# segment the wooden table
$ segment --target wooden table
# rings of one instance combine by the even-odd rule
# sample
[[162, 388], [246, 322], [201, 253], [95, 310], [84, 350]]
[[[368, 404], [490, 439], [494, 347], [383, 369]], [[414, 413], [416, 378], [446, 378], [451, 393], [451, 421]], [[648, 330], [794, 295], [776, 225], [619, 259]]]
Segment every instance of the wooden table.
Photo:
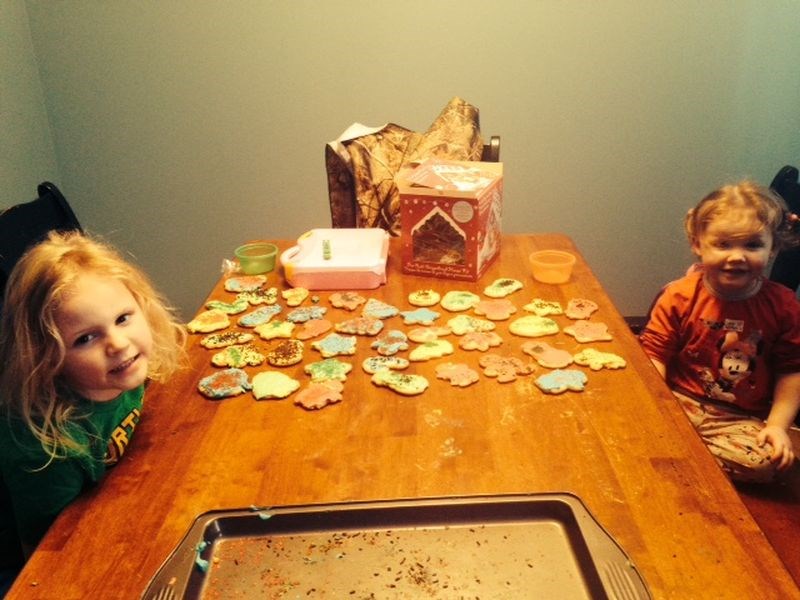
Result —
[[[585, 392], [544, 395], [527, 376], [505, 385], [486, 377], [468, 389], [455, 388], [433, 376], [434, 363], [413, 363], [411, 369], [429, 377], [432, 387], [420, 397], [404, 397], [373, 385], [358, 366], [369, 350], [367, 340], [361, 340], [342, 403], [309, 413], [287, 401], [257, 401], [249, 394], [213, 403], [195, 391], [200, 378], [213, 372], [209, 354], [193, 335], [188, 346], [192, 366], [167, 384], [148, 388], [145, 410], [131, 447], [100, 487], [83, 495], [60, 516], [18, 579], [8, 598], [136, 598], [198, 514], [213, 509], [435, 496], [566, 491], [575, 493], [637, 564], [655, 598], [800, 598], [798, 588], [648, 361], [581, 255], [570, 283], [558, 286], [535, 283], [527, 272], [527, 256], [534, 249], [559, 248], [578, 253], [567, 236], [551, 234], [504, 237], [501, 256], [478, 284], [401, 276], [398, 240], [392, 240], [388, 285], [363, 294], [408, 309], [407, 294], [418, 289], [468, 289], [479, 293], [497, 277], [517, 277], [526, 287], [511, 297], [519, 308], [536, 296], [565, 303], [573, 297], [593, 299], [601, 308], [592, 318], [609, 324], [614, 340], [587, 345], [623, 355], [628, 365], [623, 370], [590, 372]], [[509, 334], [507, 321], [496, 328], [505, 340], [500, 351], [523, 357], [519, 347], [526, 339]], [[580, 345], [562, 332], [543, 340], [576, 351]], [[480, 353], [457, 350], [456, 358], [476, 365]], [[231, 299], [219, 282], [208, 298]], [[330, 309], [331, 320], [342, 320], [352, 315]], [[307, 381], [298, 365], [284, 371]], [[268, 282], [283, 287], [279, 274], [272, 273]], [[407, 329], [396, 316], [386, 326]], [[307, 349], [307, 362], [319, 359], [315, 350]], [[321, 305], [328, 305], [328, 292], [319, 292]], [[562, 327], [571, 321], [562, 315], [556, 319]], [[281, 250], [293, 243], [278, 241]]]

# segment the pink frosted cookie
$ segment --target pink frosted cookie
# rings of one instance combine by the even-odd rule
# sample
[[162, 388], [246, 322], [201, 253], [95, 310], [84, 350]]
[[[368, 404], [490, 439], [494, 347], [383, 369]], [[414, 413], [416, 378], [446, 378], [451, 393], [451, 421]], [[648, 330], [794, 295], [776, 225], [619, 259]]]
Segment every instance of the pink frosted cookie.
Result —
[[339, 381], [335, 380], [329, 380], [320, 382], [311, 382], [295, 396], [294, 404], [308, 410], [318, 410], [332, 404], [335, 404], [342, 401], [343, 384]]
[[509, 324], [509, 331], [513, 334], [524, 337], [538, 337], [557, 334], [559, 330], [558, 324], [553, 320], [549, 318], [536, 315], [529, 315], [515, 319]]
[[554, 370], [535, 379], [535, 383], [543, 392], [551, 394], [559, 394], [569, 390], [579, 392], [583, 391], [588, 380], [586, 376], [582, 371], [576, 370]]
[[560, 315], [564, 313], [560, 303], [557, 301], [547, 301], [536, 297], [532, 302], [523, 306], [524, 310], [535, 313], [537, 315], [542, 317], [550, 315]]
[[409, 360], [414, 361], [425, 361], [451, 354], [454, 350], [452, 345], [449, 341], [443, 340], [434, 340], [434, 341], [423, 343], [412, 350], [409, 354]]
[[505, 383], [515, 381], [518, 375], [527, 375], [534, 372], [535, 368], [533, 364], [523, 361], [517, 357], [507, 356], [503, 356], [493, 353], [489, 353], [480, 357], [479, 364], [484, 370], [484, 374], [488, 377], [496, 377], [498, 382]]
[[200, 344], [207, 349], [216, 349], [238, 344], [245, 344], [251, 342], [255, 337], [252, 333], [248, 333], [233, 331], [225, 331], [227, 332], [213, 333], [205, 336], [201, 339]]
[[497, 347], [503, 343], [503, 339], [493, 331], [488, 332], [469, 332], [460, 338], [458, 343], [459, 347], [465, 350], [476, 350], [484, 352], [491, 347]]
[[231, 315], [238, 314], [248, 309], [250, 305], [246, 300], [237, 300], [233, 302], [225, 302], [217, 300], [213, 300], [206, 303], [205, 308], [208, 309], [216, 309]]
[[411, 362], [407, 359], [396, 356], [373, 356], [365, 359], [362, 363], [362, 369], [369, 374], [373, 374], [382, 369], [401, 370], [407, 368]]
[[324, 338], [318, 341], [312, 342], [311, 346], [320, 352], [323, 357], [328, 358], [340, 355], [353, 355], [356, 351], [356, 336], [343, 336], [337, 333], [330, 333]]
[[470, 332], [483, 331], [490, 331], [496, 328], [495, 322], [480, 318], [462, 314], [450, 319], [447, 324], [454, 334], [459, 335], [463, 335]]
[[269, 340], [280, 338], [290, 338], [294, 329], [295, 324], [289, 321], [285, 321], [277, 320], [278, 321], [273, 321], [257, 326], [254, 330], [262, 339]]
[[408, 349], [408, 339], [405, 333], [400, 330], [390, 330], [383, 333], [371, 344], [371, 348], [377, 350], [378, 353], [385, 356], [390, 356]]
[[599, 308], [597, 304], [590, 300], [578, 298], [574, 298], [569, 301], [566, 311], [566, 316], [572, 319], [588, 319]]
[[352, 365], [334, 358], [328, 358], [321, 361], [308, 364], [304, 366], [304, 372], [310, 375], [313, 381], [317, 382], [329, 380], [334, 380], [345, 381], [348, 373], [352, 370]]
[[328, 319], [313, 319], [300, 324], [294, 334], [297, 339], [302, 340], [310, 339], [318, 336], [330, 330], [334, 326]]
[[408, 339], [414, 342], [423, 343], [435, 340], [442, 336], [448, 335], [452, 333], [451, 328], [440, 326], [431, 326], [429, 327], [418, 327], [413, 329], [408, 332]]
[[516, 306], [510, 301], [504, 298], [499, 299], [487, 300], [480, 301], [474, 309], [475, 314], [484, 316], [488, 319], [494, 321], [501, 320], [505, 320], [509, 318], [511, 314], [515, 313], [517, 310]]
[[264, 371], [256, 374], [253, 378], [253, 394], [257, 400], [266, 399], [283, 399], [290, 395], [300, 387], [300, 382], [293, 378], [283, 373], [275, 371]]
[[388, 369], [384, 369], [377, 372], [372, 376], [371, 380], [375, 385], [387, 387], [400, 394], [405, 395], [417, 395], [423, 393], [428, 386], [428, 380], [424, 377], [419, 375], [400, 373]]
[[366, 302], [366, 298], [355, 292], [336, 292], [330, 295], [329, 300], [334, 307], [338, 308], [342, 308], [349, 311], [353, 311]]
[[335, 330], [342, 333], [373, 336], [378, 334], [383, 329], [384, 325], [381, 319], [365, 316], [361, 316], [338, 323], [334, 326]]
[[262, 364], [266, 359], [265, 355], [261, 353], [252, 345], [234, 345], [226, 347], [213, 355], [211, 361], [213, 365], [220, 367], [232, 367], [241, 368], [245, 366], [256, 366]]
[[574, 337], [578, 342], [583, 343], [598, 341], [607, 341], [612, 340], [612, 336], [608, 332], [608, 328], [606, 324], [601, 322], [592, 322], [584, 320], [578, 320], [572, 325], [564, 328], [565, 333]]
[[436, 366], [436, 377], [448, 381], [454, 386], [465, 387], [479, 380], [479, 373], [464, 363], [457, 363], [447, 362]]
[[283, 290], [281, 293], [282, 298], [286, 300], [286, 304], [291, 307], [299, 306], [309, 295], [309, 289], [300, 287]]
[[248, 302], [253, 305], [259, 305], [264, 304], [271, 305], [277, 303], [278, 293], [277, 288], [273, 287], [266, 289], [262, 288], [254, 290], [240, 292], [237, 296], [237, 300], [243, 300]]
[[509, 295], [514, 292], [522, 289], [523, 285], [521, 281], [509, 278], [501, 278], [496, 280], [484, 289], [484, 295], [494, 298], [502, 298]]
[[294, 339], [285, 339], [278, 343], [275, 347], [268, 351], [266, 357], [269, 364], [273, 366], [281, 367], [293, 365], [303, 361], [304, 345], [302, 341]]
[[244, 275], [242, 276], [238, 276], [230, 277], [225, 280], [224, 287], [226, 291], [237, 293], [245, 291], [251, 291], [259, 289], [267, 280], [266, 276], [260, 275], [254, 275], [250, 276]]
[[219, 399], [239, 395], [252, 388], [245, 371], [237, 368], [229, 368], [201, 379], [198, 385], [198, 390], [205, 396], [211, 399]]
[[315, 319], [322, 319], [325, 315], [327, 311], [327, 308], [322, 306], [312, 306], [308, 307], [296, 307], [287, 314], [286, 319], [295, 323], [301, 323]]
[[427, 289], [423, 290], [418, 290], [409, 294], [408, 299], [409, 303], [415, 306], [426, 307], [433, 306], [439, 303], [441, 298], [439, 293], [431, 289]]
[[612, 353], [602, 352], [591, 348], [587, 348], [574, 355], [574, 359], [577, 364], [588, 367], [593, 370], [599, 370], [603, 368], [614, 369], [624, 368], [626, 365], [626, 361], [618, 355]]
[[573, 357], [568, 351], [555, 348], [545, 342], [537, 341], [529, 341], [522, 344], [521, 349], [524, 353], [531, 356], [543, 367], [554, 369], [563, 368], [573, 363]]
[[210, 309], [202, 312], [196, 315], [187, 325], [188, 332], [197, 333], [207, 333], [220, 330], [225, 329], [230, 325], [230, 321], [226, 313], [217, 309]]

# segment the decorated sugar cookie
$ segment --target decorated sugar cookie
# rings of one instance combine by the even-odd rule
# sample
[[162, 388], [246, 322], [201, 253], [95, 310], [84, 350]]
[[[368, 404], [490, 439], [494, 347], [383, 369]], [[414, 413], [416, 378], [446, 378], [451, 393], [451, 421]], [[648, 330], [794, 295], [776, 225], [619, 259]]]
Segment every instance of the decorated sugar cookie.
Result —
[[308, 307], [298, 307], [288, 312], [286, 319], [295, 323], [302, 323], [314, 319], [322, 319], [325, 315], [327, 311], [327, 308], [323, 306], [312, 306]]
[[318, 336], [330, 330], [334, 326], [328, 319], [312, 319], [301, 324], [295, 329], [294, 336], [300, 340], [307, 340]]
[[277, 303], [278, 291], [274, 286], [266, 289], [262, 288], [240, 292], [237, 296], [237, 300], [243, 300], [253, 305], [259, 305], [264, 304], [271, 305]]
[[225, 331], [227, 332], [213, 333], [205, 336], [201, 339], [200, 344], [207, 349], [216, 349], [238, 344], [245, 344], [250, 342], [255, 338], [254, 334], [234, 331]]
[[373, 298], [370, 298], [363, 307], [362, 314], [364, 316], [380, 319], [387, 319], [399, 314], [399, 309], [394, 306]]
[[584, 320], [578, 320], [573, 324], [563, 329], [565, 333], [574, 337], [579, 343], [587, 343], [597, 341], [607, 341], [612, 340], [612, 336], [609, 334], [607, 324], [600, 322], [592, 322]]
[[335, 358], [327, 358], [321, 361], [311, 363], [304, 366], [304, 371], [311, 376], [312, 380], [317, 382], [328, 380], [334, 380], [345, 381], [348, 373], [352, 370], [352, 365]]
[[451, 343], [446, 340], [436, 340], [421, 344], [412, 350], [409, 354], [409, 360], [414, 361], [425, 361], [451, 354], [453, 353], [454, 349]]
[[262, 364], [266, 357], [261, 353], [252, 345], [233, 345], [227, 347], [213, 355], [211, 361], [215, 366], [222, 367], [232, 367], [241, 368], [245, 366], [256, 366]]
[[264, 371], [256, 374], [253, 378], [253, 394], [257, 400], [266, 399], [283, 399], [290, 395], [300, 387], [300, 382], [293, 378], [281, 372], [275, 371]]
[[457, 363], [447, 362], [436, 366], [436, 377], [448, 381], [454, 386], [465, 387], [479, 381], [479, 373], [464, 363]]
[[353, 355], [356, 351], [356, 336], [343, 336], [337, 333], [330, 333], [324, 338], [318, 341], [312, 342], [311, 346], [320, 352], [323, 357], [329, 358], [340, 355]]
[[559, 326], [555, 321], [549, 318], [536, 315], [529, 315], [515, 319], [509, 324], [509, 331], [513, 334], [524, 337], [538, 337], [556, 334], [559, 332]]
[[606, 352], [602, 352], [592, 348], [587, 348], [574, 355], [574, 359], [576, 363], [583, 366], [587, 366], [593, 370], [599, 370], [603, 368], [614, 369], [624, 368], [626, 365], [626, 361], [618, 355]]
[[482, 315], [491, 321], [505, 320], [509, 318], [511, 314], [515, 313], [517, 310], [516, 306], [510, 301], [504, 298], [489, 300], [483, 300], [476, 304], [474, 310], [476, 315]]
[[407, 335], [402, 331], [393, 329], [383, 333], [371, 344], [371, 348], [377, 350], [378, 353], [385, 356], [390, 356], [409, 348]]
[[226, 291], [237, 293], [247, 291], [251, 291], [259, 289], [267, 280], [266, 276], [260, 275], [244, 275], [242, 276], [238, 276], [230, 277], [225, 280], [224, 287]]
[[555, 348], [545, 342], [537, 341], [529, 341], [522, 344], [521, 349], [524, 353], [533, 357], [537, 362], [541, 366], [552, 369], [563, 368], [573, 363], [573, 356], [568, 351]]
[[437, 312], [424, 307], [422, 307], [412, 311], [403, 311], [400, 313], [403, 318], [404, 324], [409, 325], [419, 324], [420, 325], [431, 325], [441, 314]]
[[198, 390], [205, 396], [211, 399], [219, 399], [239, 395], [252, 388], [246, 372], [238, 368], [229, 368], [201, 379], [198, 385]]
[[498, 382], [505, 383], [515, 381], [518, 376], [531, 374], [535, 369], [534, 365], [512, 356], [503, 356], [493, 353], [489, 353], [482, 356], [479, 361], [480, 366], [484, 369], [484, 374], [488, 377], [496, 377]]
[[449, 327], [439, 326], [430, 326], [428, 327], [418, 327], [413, 329], [408, 332], [408, 339], [414, 342], [421, 343], [437, 340], [441, 336], [450, 335], [452, 332]]
[[330, 295], [329, 300], [334, 307], [338, 308], [342, 308], [349, 311], [353, 311], [366, 302], [366, 298], [355, 292], [336, 292]]
[[408, 359], [396, 356], [372, 356], [365, 359], [362, 363], [362, 369], [369, 374], [373, 374], [382, 369], [402, 370], [408, 367], [410, 363]]
[[590, 300], [578, 298], [574, 298], [569, 301], [566, 311], [566, 316], [572, 319], [588, 319], [599, 308], [597, 304]]
[[295, 396], [294, 404], [302, 407], [308, 410], [318, 410], [330, 405], [335, 404], [342, 401], [343, 384], [339, 381], [335, 380], [328, 380], [320, 382], [311, 382]]
[[242, 313], [250, 307], [249, 303], [244, 300], [237, 300], [233, 302], [226, 302], [217, 300], [213, 300], [206, 303], [205, 307], [208, 309], [217, 309], [230, 315]]
[[230, 321], [226, 313], [218, 309], [210, 309], [202, 312], [196, 315], [187, 325], [188, 332], [197, 333], [207, 333], [220, 330], [225, 329], [230, 325]]
[[381, 319], [365, 316], [361, 316], [335, 324], [334, 329], [339, 332], [352, 334], [373, 336], [379, 334], [385, 325]]
[[281, 312], [282, 309], [280, 305], [273, 305], [263, 306], [243, 316], [238, 319], [238, 324], [243, 327], [253, 328], [270, 322], [273, 317]]
[[285, 290], [281, 292], [282, 299], [286, 300], [286, 304], [291, 307], [299, 306], [309, 295], [309, 290], [302, 287], [298, 287]]
[[502, 298], [508, 295], [523, 288], [523, 283], [515, 279], [507, 278], [502, 278], [496, 280], [484, 289], [484, 294], [493, 298]]
[[387, 369], [379, 371], [372, 375], [371, 381], [376, 385], [387, 387], [400, 394], [405, 395], [417, 395], [423, 393], [429, 385], [428, 381], [424, 376], [412, 374], [401, 373]]
[[569, 370], [555, 370], [544, 374], [535, 379], [535, 383], [543, 392], [551, 394], [559, 394], [569, 390], [578, 392], [583, 391], [588, 380], [586, 374], [579, 370]]
[[262, 339], [269, 340], [280, 338], [290, 338], [294, 329], [295, 324], [289, 321], [276, 320], [256, 326], [254, 330]]
[[440, 304], [447, 310], [453, 312], [458, 312], [468, 310], [474, 307], [481, 299], [479, 296], [468, 291], [448, 291], [441, 300]]
[[273, 366], [282, 367], [293, 365], [303, 361], [304, 344], [302, 341], [294, 339], [286, 339], [281, 341], [273, 348], [268, 351], [266, 357], [269, 364]]
[[503, 343], [503, 339], [499, 335], [493, 331], [487, 332], [469, 332], [460, 338], [458, 343], [459, 347], [465, 350], [476, 350], [484, 352], [490, 348], [499, 346]]
[[494, 322], [481, 318], [462, 314], [452, 318], [447, 323], [448, 326], [455, 335], [463, 335], [469, 332], [484, 331], [489, 331], [493, 330], [497, 327]]
[[534, 298], [532, 302], [523, 306], [524, 310], [535, 313], [537, 315], [542, 317], [550, 315], [560, 315], [564, 313], [561, 304], [557, 301], [549, 301], [538, 298]]
[[418, 290], [409, 294], [408, 299], [409, 303], [415, 306], [428, 307], [438, 304], [441, 298], [439, 293], [431, 289], [426, 289], [424, 290]]

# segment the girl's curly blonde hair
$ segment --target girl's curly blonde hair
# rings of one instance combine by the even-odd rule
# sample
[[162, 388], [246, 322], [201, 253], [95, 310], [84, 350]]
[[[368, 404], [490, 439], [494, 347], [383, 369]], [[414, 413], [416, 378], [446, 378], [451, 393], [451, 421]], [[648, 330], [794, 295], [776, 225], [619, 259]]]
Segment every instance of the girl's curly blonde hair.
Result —
[[0, 323], [0, 396], [5, 418], [22, 418], [52, 459], [62, 457], [69, 453], [83, 453], [87, 450], [70, 436], [70, 422], [75, 416], [75, 397], [59, 378], [65, 355], [65, 344], [55, 324], [54, 314], [67, 289], [83, 274], [88, 272], [120, 281], [131, 293], [143, 311], [152, 333], [153, 351], [149, 361], [148, 378], [162, 382], [179, 367], [184, 357], [185, 330], [175, 317], [173, 311], [140, 269], [124, 259], [118, 252], [105, 242], [78, 232], [51, 232], [45, 240], [29, 249], [16, 265], [7, 281]]

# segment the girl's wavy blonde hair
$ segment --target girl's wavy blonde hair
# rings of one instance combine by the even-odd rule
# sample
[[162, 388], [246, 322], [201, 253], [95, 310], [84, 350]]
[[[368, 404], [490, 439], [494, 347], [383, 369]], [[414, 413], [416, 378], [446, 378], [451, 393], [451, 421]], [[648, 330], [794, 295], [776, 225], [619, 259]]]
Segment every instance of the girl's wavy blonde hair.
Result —
[[114, 248], [99, 239], [75, 232], [62, 233], [51, 232], [45, 240], [28, 250], [14, 268], [7, 282], [0, 323], [0, 400], [7, 415], [23, 419], [52, 460], [72, 453], [83, 454], [88, 450], [70, 436], [70, 421], [78, 417], [75, 413], [75, 397], [59, 378], [65, 355], [65, 344], [55, 323], [54, 314], [66, 291], [71, 287], [79, 276], [88, 272], [121, 281], [131, 293], [143, 311], [153, 336], [153, 352], [149, 359], [148, 378], [162, 382], [181, 365], [184, 355], [185, 330], [175, 317], [173, 311], [140, 269], [124, 259]]
[[770, 189], [749, 180], [745, 180], [737, 184], [727, 185], [715, 190], [703, 198], [696, 207], [688, 211], [684, 220], [684, 228], [690, 243], [694, 244], [714, 219], [732, 210], [751, 209], [764, 229], [770, 232], [773, 238], [773, 253], [798, 244], [798, 235], [786, 209], [783, 199]]

